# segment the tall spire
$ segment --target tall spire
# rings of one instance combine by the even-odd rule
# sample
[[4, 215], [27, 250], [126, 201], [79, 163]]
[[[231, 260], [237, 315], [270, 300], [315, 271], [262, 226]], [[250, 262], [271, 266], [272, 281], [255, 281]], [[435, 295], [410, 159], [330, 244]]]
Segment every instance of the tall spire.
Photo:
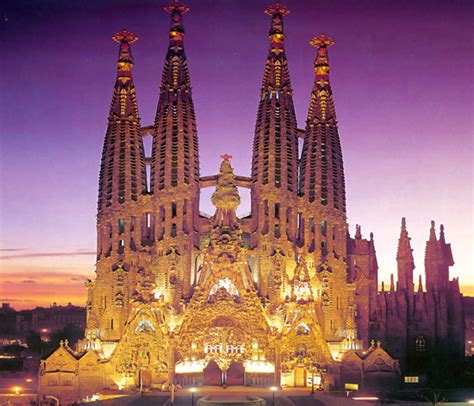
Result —
[[169, 45], [164, 64], [160, 89], [160, 94], [155, 121], [155, 135], [152, 150], [151, 189], [154, 194], [160, 190], [188, 185], [197, 185], [199, 181], [199, 164], [197, 131], [188, 66], [183, 44], [184, 32], [182, 17], [189, 9], [185, 4], [179, 1], [172, 1], [164, 9], [171, 14], [171, 21], [169, 35]]
[[292, 90], [284, 44], [285, 35], [283, 29], [283, 17], [290, 12], [285, 6], [278, 3], [266, 9], [265, 13], [271, 16], [271, 25], [269, 33], [270, 48], [266, 61], [262, 84], [254, 139], [252, 169], [252, 181], [264, 185], [268, 185], [295, 193], [297, 188], [297, 156], [298, 152], [296, 119], [292, 96]]
[[306, 124], [306, 133], [302, 155], [300, 173], [300, 193], [310, 202], [318, 202], [323, 206], [333, 207], [345, 215], [345, 187], [342, 152], [338, 131], [333, 96], [329, 80], [329, 66], [327, 48], [335, 42], [330, 38], [322, 34], [312, 39], [310, 43], [318, 49], [314, 64], [315, 78]]
[[400, 236], [398, 246], [397, 255], [398, 285], [399, 289], [404, 290], [412, 297], [414, 290], [413, 270], [415, 268], [411, 245], [406, 226], [406, 219], [402, 217]]
[[138, 39], [136, 35], [124, 29], [113, 36], [113, 40], [119, 43], [119, 54], [117, 64], [117, 75], [114, 88], [103, 149], [99, 182], [99, 189], [98, 208], [99, 216], [109, 205], [122, 204], [129, 201], [137, 201], [139, 196], [146, 190], [146, 184], [143, 147], [140, 135], [140, 123], [135, 88], [132, 77], [133, 58], [131, 52], [130, 45]]

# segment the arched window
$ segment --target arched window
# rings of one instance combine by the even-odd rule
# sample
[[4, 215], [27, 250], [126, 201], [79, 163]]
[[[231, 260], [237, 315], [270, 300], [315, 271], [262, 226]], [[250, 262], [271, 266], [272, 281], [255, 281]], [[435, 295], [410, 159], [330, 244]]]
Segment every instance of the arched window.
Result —
[[426, 341], [424, 337], [422, 336], [418, 336], [415, 341], [415, 348], [416, 352], [425, 352], [426, 350]]

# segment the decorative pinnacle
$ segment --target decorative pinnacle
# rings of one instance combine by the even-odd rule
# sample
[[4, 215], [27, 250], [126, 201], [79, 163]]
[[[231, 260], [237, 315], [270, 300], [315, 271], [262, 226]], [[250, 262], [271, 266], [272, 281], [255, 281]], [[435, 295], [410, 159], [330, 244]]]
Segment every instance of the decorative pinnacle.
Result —
[[115, 42], [119, 43], [124, 42], [131, 44], [138, 40], [139, 37], [135, 34], [131, 32], [124, 29], [123, 30], [116, 33], [112, 38]]
[[138, 36], [131, 32], [124, 29], [116, 33], [112, 38], [115, 42], [119, 43], [119, 55], [117, 64], [118, 70], [118, 76], [124, 81], [128, 81], [131, 76], [131, 69], [133, 65], [133, 58], [131, 53], [130, 44], [138, 40]]
[[232, 157], [232, 155], [230, 155], [226, 153], [222, 155], [219, 157], [225, 161], [230, 161]]
[[406, 221], [405, 217], [402, 217], [401, 222], [401, 226], [404, 231], [406, 228]]
[[177, 12], [182, 15], [188, 12], [190, 9], [187, 5], [182, 2], [178, 0], [174, 0], [167, 4], [164, 8], [164, 10], [170, 13]]
[[310, 42], [311, 45], [317, 48], [324, 47], [332, 46], [335, 42], [329, 37], [324, 34], [320, 34], [312, 39]]
[[333, 40], [324, 34], [320, 34], [312, 39], [310, 42], [311, 45], [317, 48], [317, 53], [316, 58], [314, 64], [314, 69], [317, 77], [326, 81], [326, 83], [329, 76], [330, 70], [328, 58], [327, 47], [328, 47], [334, 44]]
[[279, 3], [276, 3], [271, 6], [266, 9], [265, 8], [265, 13], [270, 16], [275, 16], [277, 15], [284, 16], [290, 13], [289, 9], [285, 6]]

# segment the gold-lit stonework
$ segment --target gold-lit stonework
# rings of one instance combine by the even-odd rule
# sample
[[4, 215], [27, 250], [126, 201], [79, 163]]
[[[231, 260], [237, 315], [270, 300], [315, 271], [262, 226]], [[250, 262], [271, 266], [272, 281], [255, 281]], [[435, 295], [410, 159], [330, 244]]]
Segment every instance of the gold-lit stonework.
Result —
[[[104, 389], [120, 391], [166, 389], [172, 384], [186, 385], [319, 386], [323, 389], [342, 388], [348, 382], [376, 388], [378, 382], [397, 384], [400, 364], [389, 353], [405, 362], [414, 344], [418, 350], [443, 340], [463, 323], [457, 310], [460, 296], [457, 281], [449, 281], [449, 268], [453, 263], [450, 247], [445, 241], [443, 227], [438, 241], [433, 225], [427, 245], [426, 262], [428, 291], [413, 292], [413, 259], [404, 219], [397, 256], [399, 287], [378, 293], [377, 264], [373, 234], [369, 240], [363, 239], [359, 225], [353, 239], [348, 232], [342, 151], [329, 75], [328, 47], [334, 42], [323, 34], [310, 41], [317, 48], [314, 83], [304, 131], [297, 128], [289, 70], [284, 45], [283, 19], [289, 9], [279, 4], [266, 9], [271, 18], [268, 55], [265, 64], [254, 136], [251, 177], [234, 175], [230, 154], [223, 155], [218, 175], [200, 177], [198, 141], [190, 78], [184, 46], [183, 14], [190, 9], [178, 0], [165, 6], [172, 18], [154, 125], [141, 127], [132, 75], [133, 60], [129, 45], [138, 38], [125, 30], [113, 36], [119, 44], [118, 68], [104, 143], [99, 183], [96, 278], [87, 282], [87, 326], [84, 338], [74, 350], [65, 342], [40, 364], [40, 396], [53, 395], [68, 403]], [[199, 211], [200, 190], [206, 187], [216, 187], [211, 199], [216, 211], [211, 217]], [[251, 213], [238, 217], [236, 211], [241, 202], [239, 186], [251, 190]], [[151, 156], [145, 156], [143, 137], [153, 136]], [[298, 153], [298, 137], [303, 138], [302, 152]], [[389, 352], [372, 338], [388, 344]]]

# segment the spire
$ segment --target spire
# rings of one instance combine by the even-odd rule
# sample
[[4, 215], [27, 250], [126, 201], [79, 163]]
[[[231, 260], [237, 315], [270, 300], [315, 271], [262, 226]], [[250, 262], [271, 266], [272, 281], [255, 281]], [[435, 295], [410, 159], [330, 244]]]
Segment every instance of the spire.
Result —
[[171, 21], [169, 35], [169, 44], [163, 68], [159, 99], [155, 121], [155, 133], [152, 150], [151, 185], [152, 192], [177, 187], [196, 186], [199, 181], [199, 164], [197, 132], [188, 65], [183, 45], [184, 31], [182, 17], [189, 9], [185, 4], [179, 1], [172, 1], [164, 9], [171, 14]]
[[419, 278], [418, 289], [418, 293], [423, 293], [422, 275], [420, 273]]
[[236, 210], [240, 203], [240, 198], [236, 184], [234, 172], [230, 162], [232, 156], [225, 154], [221, 156], [222, 160], [216, 189], [211, 198], [212, 203], [216, 206], [216, 212], [213, 218], [213, 224], [222, 227], [227, 227], [238, 226], [238, 221], [236, 215]]
[[401, 229], [396, 259], [397, 259], [398, 283], [399, 289], [407, 291], [407, 292], [411, 298], [414, 289], [413, 284], [413, 271], [415, 267], [410, 241], [411, 239], [408, 235], [406, 224], [406, 219], [403, 217], [401, 221]]
[[355, 239], [360, 239], [362, 238], [361, 227], [359, 224], [356, 224], [356, 228]]
[[284, 46], [285, 35], [283, 29], [283, 17], [290, 12], [285, 6], [277, 3], [264, 11], [272, 18], [269, 34], [270, 48], [266, 61], [262, 84], [254, 138], [252, 169], [252, 182], [257, 182], [261, 185], [267, 185], [296, 193], [297, 187], [297, 162], [298, 152], [296, 119], [292, 95], [293, 94]]
[[99, 182], [99, 189], [98, 210], [99, 214], [115, 203], [122, 204], [129, 201], [137, 201], [139, 196], [146, 190], [146, 183], [143, 146], [140, 135], [140, 123], [135, 88], [132, 77], [133, 58], [131, 52], [130, 45], [138, 39], [136, 35], [126, 30], [122, 30], [113, 36], [113, 40], [119, 43], [119, 52], [117, 64], [117, 75], [114, 88], [103, 149]]
[[445, 237], [444, 230], [444, 226], [442, 223], [440, 226], [440, 230], [439, 239], [440, 243], [445, 244]]
[[345, 185], [342, 152], [338, 131], [333, 97], [329, 79], [329, 65], [327, 48], [334, 44], [333, 40], [323, 34], [314, 38], [310, 43], [317, 48], [316, 58], [314, 63], [315, 79], [306, 124], [306, 133], [303, 148], [301, 163], [300, 194], [304, 195], [309, 202], [317, 202], [324, 206], [337, 209], [345, 215]]
[[429, 241], [436, 241], [435, 221], [431, 220], [431, 225], [430, 232]]
[[392, 272], [390, 275], [390, 292], [393, 293], [395, 291], [394, 276]]

